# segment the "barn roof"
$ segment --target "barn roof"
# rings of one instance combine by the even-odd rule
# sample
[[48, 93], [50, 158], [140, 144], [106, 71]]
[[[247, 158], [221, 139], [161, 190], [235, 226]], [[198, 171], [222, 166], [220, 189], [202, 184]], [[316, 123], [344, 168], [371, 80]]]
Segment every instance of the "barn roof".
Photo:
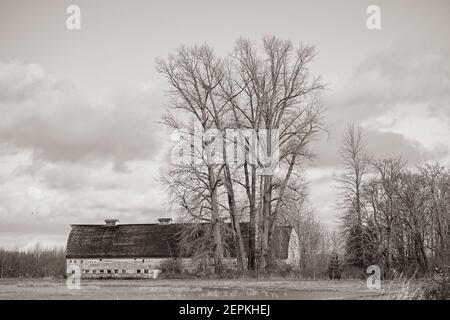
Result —
[[[191, 254], [179, 251], [179, 243], [181, 235], [188, 228], [194, 226], [194, 224], [181, 223], [174, 223], [170, 224], [124, 224], [111, 226], [103, 225], [73, 225], [67, 241], [66, 254], [67, 258], [166, 258], [183, 256], [188, 258]], [[286, 259], [288, 255], [288, 245], [292, 227], [277, 227], [275, 231], [273, 244], [272, 245], [276, 257], [282, 259]], [[249, 229], [249, 223], [244, 222], [240, 224], [245, 248], [248, 253]], [[228, 252], [229, 256], [235, 257], [234, 247], [231, 236], [226, 236], [224, 240], [226, 246], [230, 249]], [[207, 228], [211, 226], [209, 223], [196, 224], [203, 228]]]

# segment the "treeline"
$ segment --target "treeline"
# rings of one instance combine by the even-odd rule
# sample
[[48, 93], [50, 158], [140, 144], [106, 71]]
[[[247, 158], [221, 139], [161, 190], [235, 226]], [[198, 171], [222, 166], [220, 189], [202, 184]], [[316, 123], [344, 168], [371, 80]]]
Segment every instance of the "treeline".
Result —
[[33, 248], [26, 251], [0, 249], [0, 278], [21, 277], [31, 278], [42, 277], [61, 277], [65, 275], [66, 269], [65, 251], [64, 248], [41, 248], [39, 244], [33, 247]]
[[345, 262], [363, 270], [369, 265], [378, 264], [386, 278], [401, 273], [408, 275], [428, 275], [437, 271], [449, 273], [450, 259], [450, 171], [437, 163], [423, 165], [412, 168], [400, 157], [378, 159], [368, 154], [361, 129], [349, 126], [344, 136], [341, 153], [345, 166], [344, 172], [336, 178], [342, 191], [340, 204], [345, 213], [342, 217], [342, 229], [344, 238]]

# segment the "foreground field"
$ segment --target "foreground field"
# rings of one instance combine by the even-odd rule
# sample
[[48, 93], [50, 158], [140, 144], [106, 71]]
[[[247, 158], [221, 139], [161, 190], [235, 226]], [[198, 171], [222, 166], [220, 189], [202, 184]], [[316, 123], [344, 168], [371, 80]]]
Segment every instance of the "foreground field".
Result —
[[389, 290], [375, 291], [367, 289], [364, 281], [352, 280], [336, 281], [284, 280], [167, 280], [82, 280], [80, 290], [68, 290], [64, 279], [0, 279], [0, 299], [147, 299], [376, 299], [383, 298], [389, 291], [398, 290], [400, 284], [383, 283], [383, 287]]

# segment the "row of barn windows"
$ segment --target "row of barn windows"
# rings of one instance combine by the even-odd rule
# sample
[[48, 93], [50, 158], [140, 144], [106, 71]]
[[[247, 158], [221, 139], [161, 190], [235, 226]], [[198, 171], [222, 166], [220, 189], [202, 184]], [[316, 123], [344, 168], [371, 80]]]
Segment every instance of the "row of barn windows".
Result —
[[[77, 263], [77, 260], [73, 260], [71, 259], [70, 258], [69, 263]], [[82, 264], [83, 262], [83, 260], [78, 260], [80, 261], [78, 262]], [[142, 259], [142, 262], [145, 262], [145, 259]], [[137, 258], [134, 258], [134, 260], [137, 260]], [[99, 261], [102, 261], [102, 259], [99, 259]]]
[[[114, 269], [116, 270], [104, 269], [97, 270], [95, 269], [91, 270], [87, 269], [83, 269], [82, 272], [83, 273], [88, 274], [90, 273], [95, 274], [99, 273], [100, 274], [117, 274], [122, 273], [120, 274], [125, 274], [128, 272], [124, 269], [122, 270]], [[144, 269], [142, 270], [138, 269], [137, 272], [138, 274], [145, 273], [145, 274], [149, 273], [149, 269]], [[73, 275], [74, 274], [76, 270], [72, 270]]]

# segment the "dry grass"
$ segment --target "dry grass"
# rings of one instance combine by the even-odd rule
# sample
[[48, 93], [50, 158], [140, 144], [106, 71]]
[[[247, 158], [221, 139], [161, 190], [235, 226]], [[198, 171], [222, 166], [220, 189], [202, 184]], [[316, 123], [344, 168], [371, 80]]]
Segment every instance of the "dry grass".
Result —
[[343, 280], [339, 281], [319, 280], [307, 280], [272, 278], [268, 279], [178, 279], [136, 280], [82, 280], [80, 290], [70, 290], [66, 288], [65, 280], [59, 279], [0, 279], [0, 299], [157, 299], [180, 299], [184, 300], [207, 299], [291, 299], [295, 300], [338, 299], [363, 299], [400, 300], [423, 299], [427, 288], [427, 282], [399, 276], [391, 281], [382, 281], [382, 290], [368, 290], [365, 280]]
[[380, 298], [384, 300], [423, 300], [425, 297], [425, 295], [427, 284], [426, 280], [416, 280], [411, 277], [407, 277], [402, 274], [398, 275], [391, 281], [386, 283], [389, 284], [381, 289]]
[[296, 299], [377, 299], [377, 293], [367, 289], [364, 281], [347, 280], [343, 281], [267, 279], [226, 279], [209, 280], [187, 279], [174, 280], [169, 279], [147, 280], [82, 280], [80, 290], [70, 290], [66, 288], [64, 280], [54, 279], [0, 279], [0, 299]]

